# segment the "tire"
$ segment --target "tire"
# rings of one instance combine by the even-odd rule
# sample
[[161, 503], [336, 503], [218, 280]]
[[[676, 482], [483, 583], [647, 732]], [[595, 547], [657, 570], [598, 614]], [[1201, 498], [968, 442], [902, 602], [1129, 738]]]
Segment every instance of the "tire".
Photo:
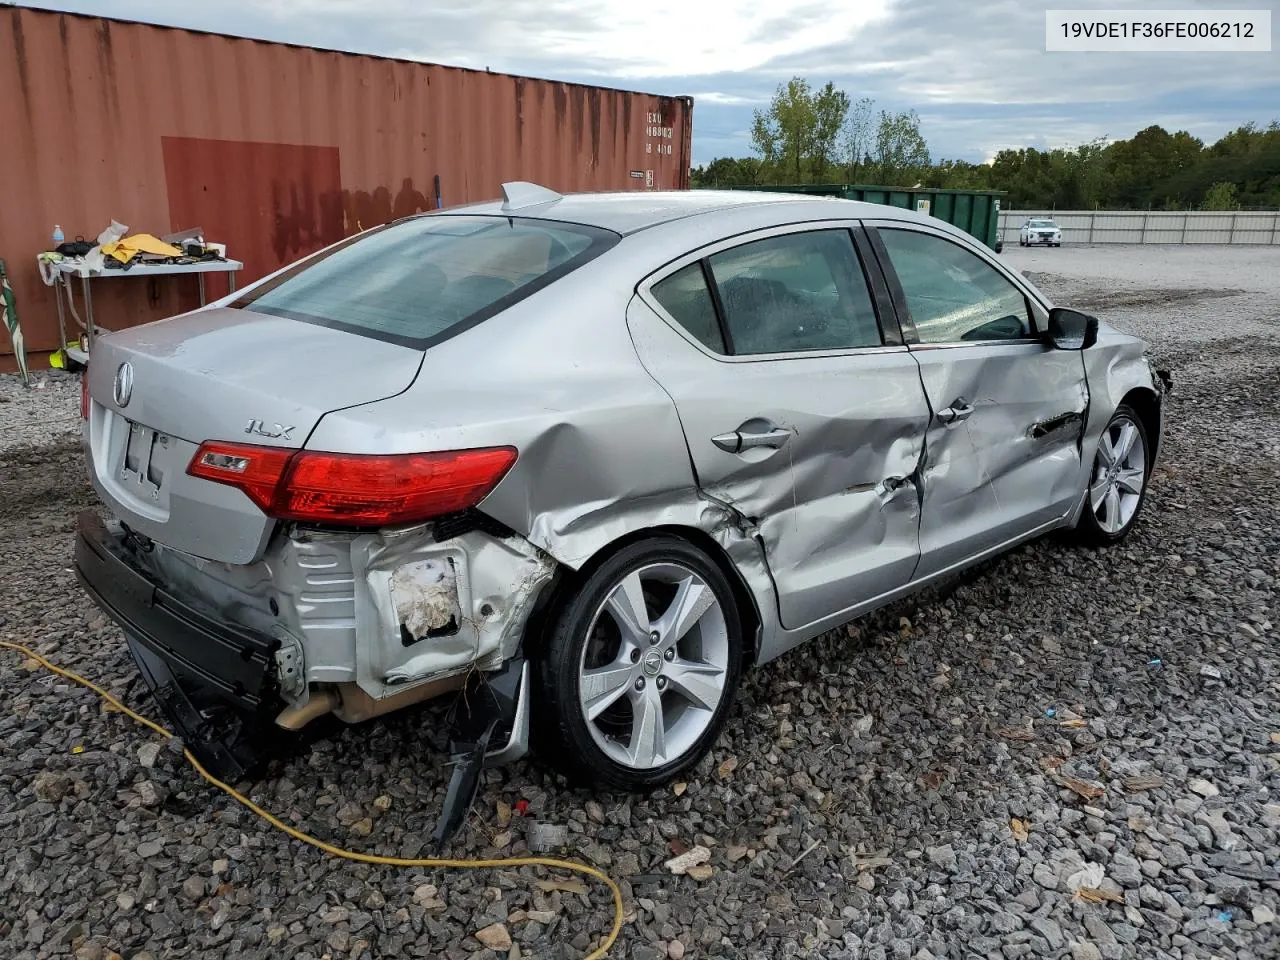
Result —
[[[1146, 430], [1140, 417], [1131, 407], [1121, 403], [1102, 434], [1091, 468], [1085, 504], [1076, 528], [1077, 538], [1089, 546], [1110, 546], [1123, 540], [1133, 528], [1145, 501], [1151, 466], [1151, 448]], [[1123, 452], [1115, 460], [1115, 451], [1121, 443], [1125, 444]]]
[[[739, 683], [743, 659], [743, 629], [733, 590], [725, 574], [705, 553], [684, 540], [663, 535], [630, 544], [603, 562], [569, 595], [551, 622], [547, 644], [537, 663], [537, 699], [543, 712], [535, 726], [535, 743], [541, 756], [576, 783], [629, 791], [643, 791], [664, 784], [696, 764], [708, 752], [722, 730]], [[665, 624], [679, 607], [686, 611], [683, 625], [662, 636]], [[583, 688], [586, 679], [594, 681], [595, 693]], [[639, 606], [644, 608], [640, 618], [628, 614]]]

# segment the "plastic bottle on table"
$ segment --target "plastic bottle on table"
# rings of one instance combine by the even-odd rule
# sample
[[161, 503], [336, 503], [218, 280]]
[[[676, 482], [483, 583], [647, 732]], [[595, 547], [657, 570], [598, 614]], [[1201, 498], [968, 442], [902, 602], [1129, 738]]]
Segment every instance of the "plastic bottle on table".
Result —
[[53, 244], [55, 248], [64, 242], [65, 238], [64, 234], [60, 225], [56, 224], [55, 225], [52, 236]]

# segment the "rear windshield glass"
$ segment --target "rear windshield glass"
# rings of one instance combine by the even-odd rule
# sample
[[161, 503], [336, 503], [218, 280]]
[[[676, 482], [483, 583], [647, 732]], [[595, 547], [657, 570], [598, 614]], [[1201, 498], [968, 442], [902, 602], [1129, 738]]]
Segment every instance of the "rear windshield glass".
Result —
[[369, 232], [321, 257], [301, 264], [241, 297], [233, 306], [340, 329], [422, 349], [498, 313], [602, 253], [620, 239], [615, 233], [581, 225], [504, 217], [438, 215], [415, 218]]
[[1056, 225], [1054, 221], [1050, 220], [1032, 220], [1029, 224], [1033, 227], [1055, 227]]

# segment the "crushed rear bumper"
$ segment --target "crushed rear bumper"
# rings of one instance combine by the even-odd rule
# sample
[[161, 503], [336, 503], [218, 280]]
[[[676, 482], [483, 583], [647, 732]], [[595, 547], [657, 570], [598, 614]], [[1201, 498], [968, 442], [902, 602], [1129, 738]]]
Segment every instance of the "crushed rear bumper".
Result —
[[110, 527], [91, 509], [80, 514], [74, 552], [74, 564], [78, 579], [95, 602], [123, 628], [138, 669], [177, 732], [211, 773], [224, 779], [242, 777], [257, 758], [249, 733], [262, 722], [269, 722], [285, 705], [279, 693], [275, 659], [280, 640], [232, 623], [175, 594], [147, 573], [136, 554], [144, 548], [117, 525]]

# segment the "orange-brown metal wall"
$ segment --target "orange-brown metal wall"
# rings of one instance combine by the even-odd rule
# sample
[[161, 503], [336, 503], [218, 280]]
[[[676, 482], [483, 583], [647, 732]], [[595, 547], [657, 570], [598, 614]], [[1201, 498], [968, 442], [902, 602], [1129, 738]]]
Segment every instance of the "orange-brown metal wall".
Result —
[[[436, 205], [435, 177], [445, 206], [497, 197], [504, 180], [531, 180], [561, 191], [679, 189], [688, 187], [692, 101], [244, 39], [129, 22], [16, 8], [0, 8], [0, 254], [7, 262], [29, 354], [57, 347], [57, 323], [52, 291], [39, 280], [35, 256], [49, 247], [55, 222], [67, 236], [93, 239], [114, 218], [136, 230], [160, 234], [199, 225], [246, 265], [241, 284], [358, 229]], [[107, 329], [136, 324], [196, 306], [194, 278], [125, 278], [94, 280], [94, 317]], [[208, 279], [209, 297], [226, 292], [223, 276]], [[0, 332], [0, 354], [12, 354], [7, 336]], [[0, 356], [0, 369], [12, 369], [12, 356]]]

